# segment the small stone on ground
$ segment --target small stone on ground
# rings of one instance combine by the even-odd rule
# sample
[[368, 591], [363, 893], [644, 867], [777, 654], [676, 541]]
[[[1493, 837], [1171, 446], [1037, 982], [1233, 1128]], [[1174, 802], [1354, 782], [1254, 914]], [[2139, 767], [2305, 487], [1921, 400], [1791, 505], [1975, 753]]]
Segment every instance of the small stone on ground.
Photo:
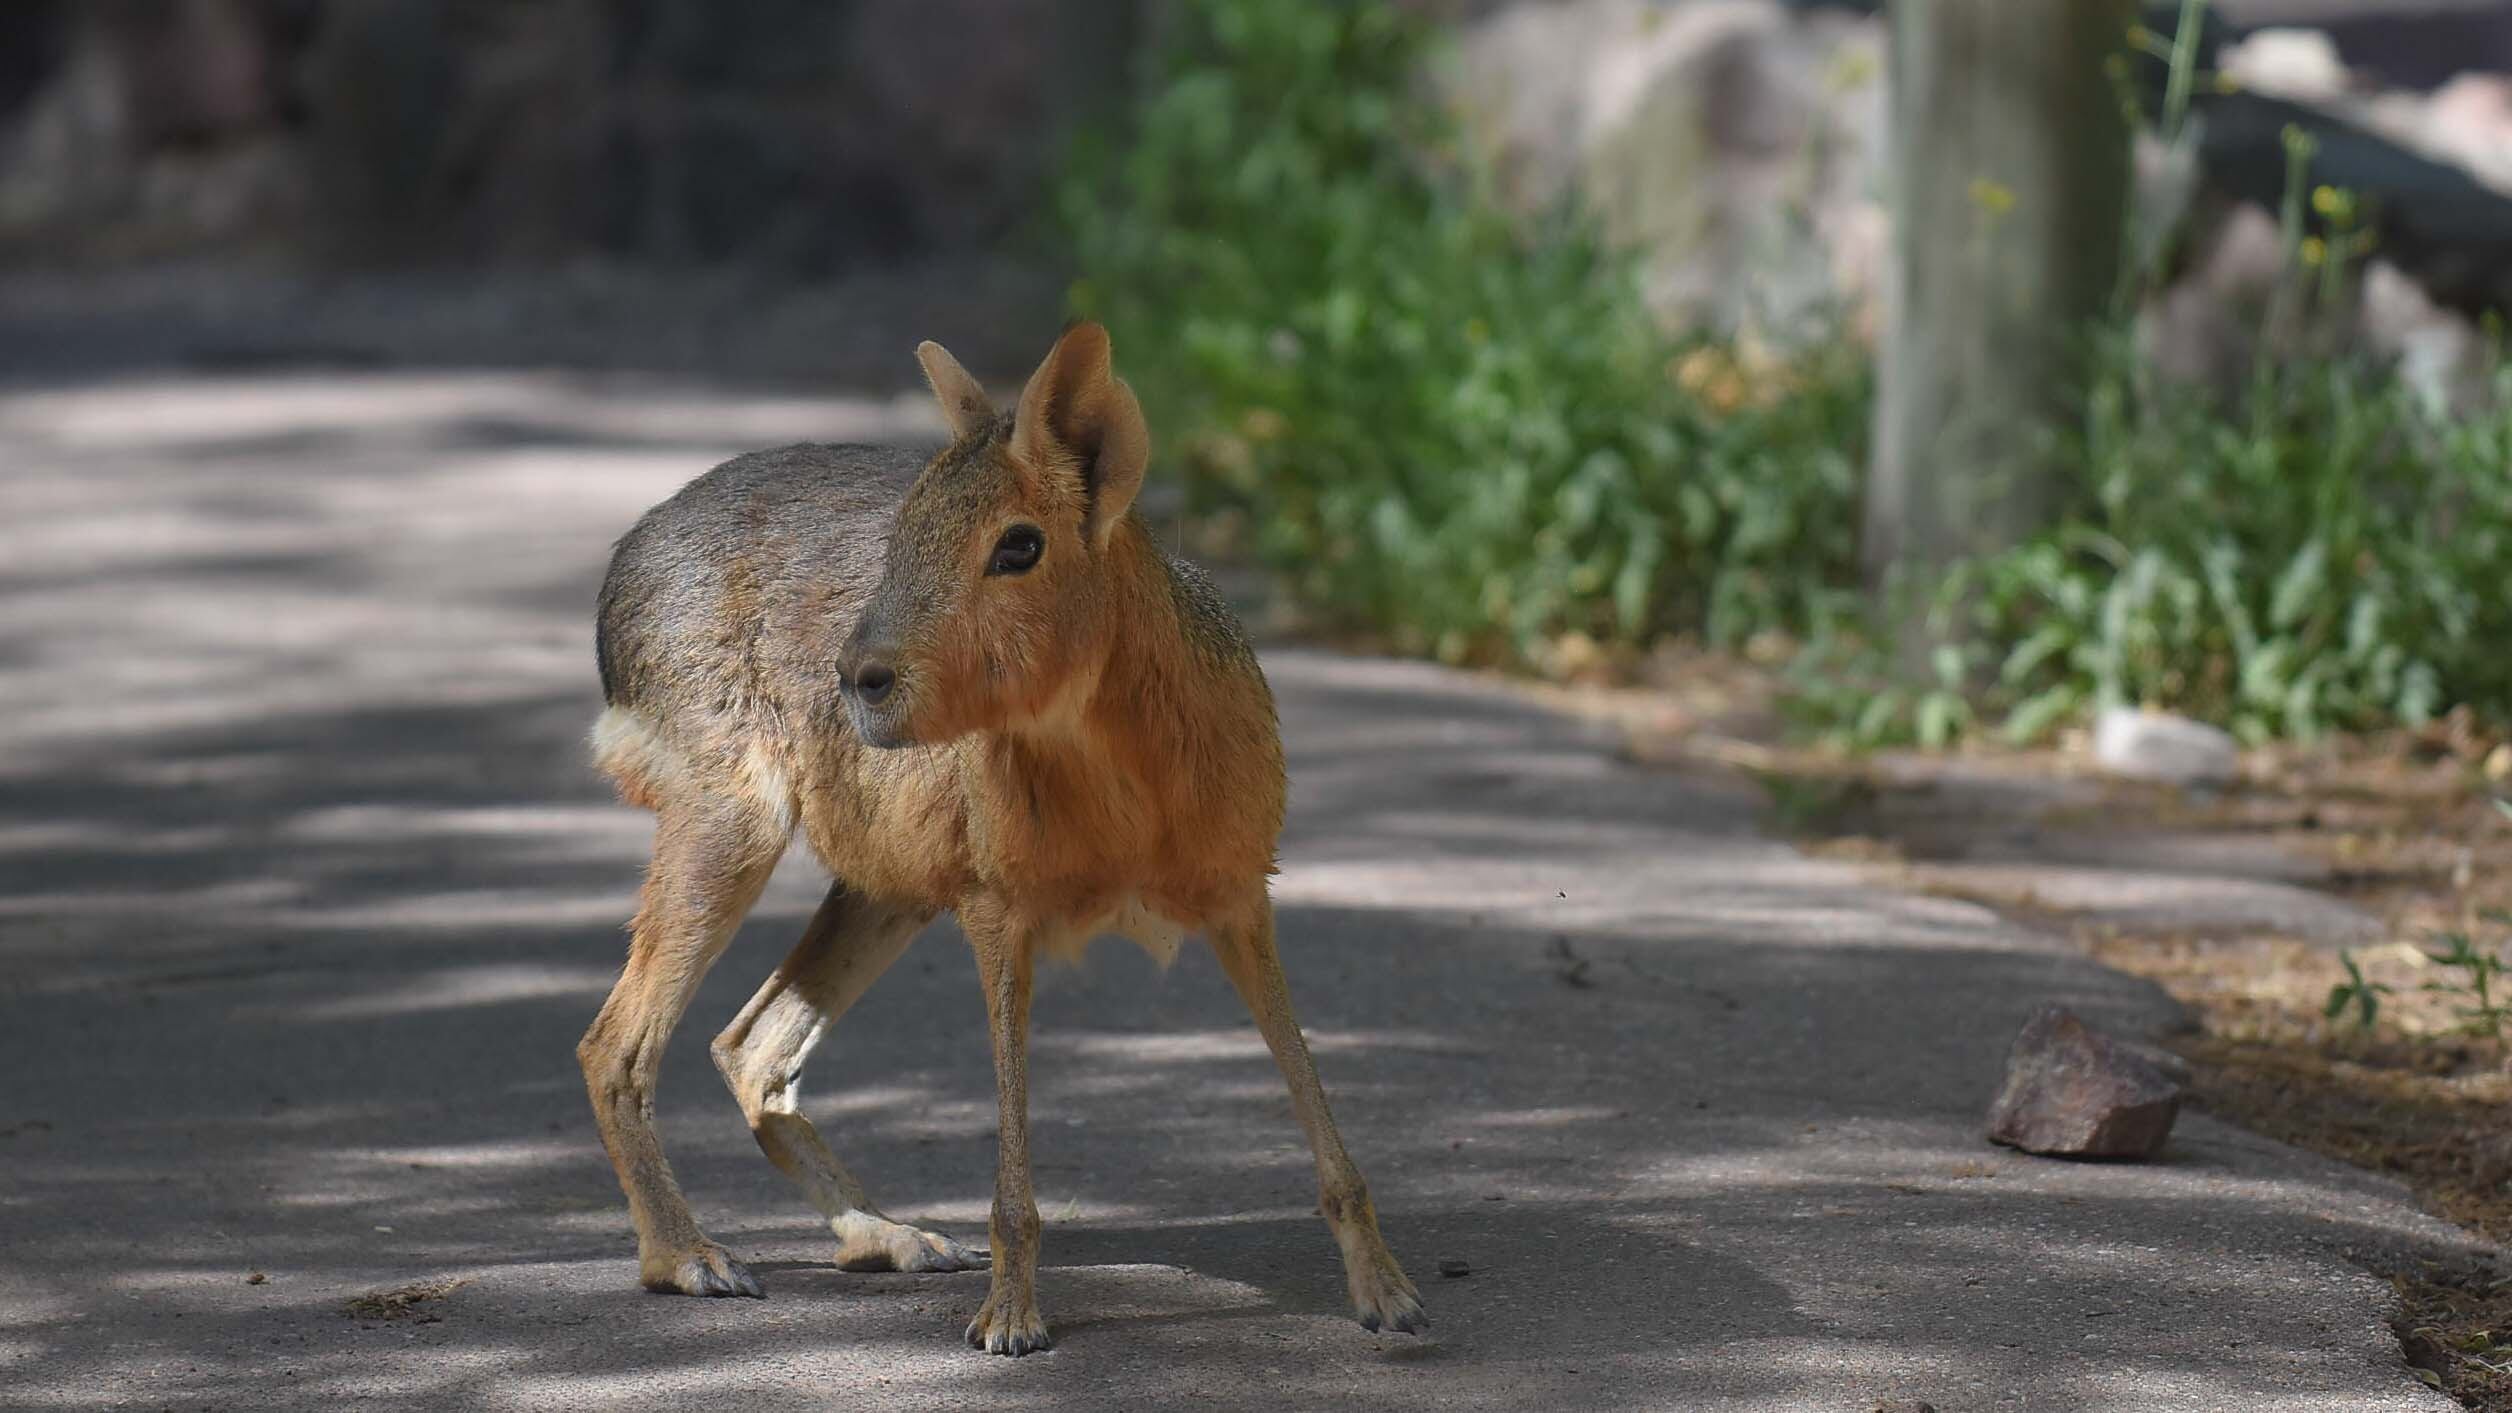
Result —
[[2237, 777], [2239, 766], [2239, 747], [2231, 736], [2217, 728], [2173, 714], [2115, 707], [2098, 714], [2093, 745], [2096, 762], [2112, 774], [2185, 786], [2219, 784]]
[[2040, 1155], [2088, 1158], [2143, 1158], [2158, 1150], [2169, 1135], [2179, 1107], [2180, 1088], [2159, 1066], [2135, 1049], [2096, 1032], [2065, 1008], [2052, 1004], [2041, 1007], [2022, 1028], [2010, 1053], [2005, 1084], [1991, 1109], [1987, 1133], [1990, 1141]]

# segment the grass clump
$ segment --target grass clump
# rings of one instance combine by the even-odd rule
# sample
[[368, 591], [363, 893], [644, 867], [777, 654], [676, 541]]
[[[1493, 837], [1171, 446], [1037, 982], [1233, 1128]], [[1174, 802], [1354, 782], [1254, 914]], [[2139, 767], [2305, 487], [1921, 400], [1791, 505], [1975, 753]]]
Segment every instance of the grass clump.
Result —
[[2499, 650], [2512, 626], [2512, 441], [2512, 379], [2500, 383], [2492, 412], [2457, 420], [2439, 416], [2392, 371], [2357, 361], [2324, 358], [2263, 367], [2234, 399], [2163, 380], [2123, 348], [2108, 352], [2068, 451], [2077, 508], [2049, 532], [1974, 567], [1978, 646], [2014, 735], [2027, 738], [2089, 706], [2150, 703], [2224, 724], [2249, 741], [2425, 721], [2463, 702], [2500, 722], [2512, 704], [2512, 659]]
[[1076, 311], [1109, 323], [1156, 421], [1184, 450], [1200, 506], [1245, 510], [1257, 552], [1325, 619], [1446, 660], [1541, 664], [1565, 637], [1623, 650], [1686, 631], [1722, 642], [1823, 616], [1855, 574], [1857, 488], [1869, 402], [1866, 360], [1842, 348], [1782, 359], [1729, 343], [1675, 341], [1650, 320], [1629, 265], [1568, 210], [1527, 227], [1482, 197], [1442, 110], [1413, 92], [1433, 38], [1425, 25], [1383, 5], [1309, 0], [1185, 0], [1171, 8], [1122, 141], [1084, 144], [1059, 202], [1084, 275], [1072, 293]]

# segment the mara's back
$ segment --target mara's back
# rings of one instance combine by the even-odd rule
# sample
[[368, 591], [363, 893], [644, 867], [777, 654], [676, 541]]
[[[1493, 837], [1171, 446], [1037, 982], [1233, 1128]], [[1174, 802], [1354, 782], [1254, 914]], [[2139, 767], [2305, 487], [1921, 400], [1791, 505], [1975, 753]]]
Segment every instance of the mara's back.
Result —
[[656, 721], [691, 715], [718, 719], [757, 707], [814, 713], [833, 704], [837, 686], [830, 668], [879, 576], [891, 520], [926, 456], [909, 448], [806, 444], [738, 456], [707, 472], [646, 513], [617, 543], [599, 598], [596, 646], [605, 703]]

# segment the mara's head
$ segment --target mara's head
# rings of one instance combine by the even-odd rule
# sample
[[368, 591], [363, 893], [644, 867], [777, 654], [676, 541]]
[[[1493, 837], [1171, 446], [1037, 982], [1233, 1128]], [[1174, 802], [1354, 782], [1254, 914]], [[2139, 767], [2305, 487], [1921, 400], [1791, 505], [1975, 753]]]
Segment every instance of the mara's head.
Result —
[[1105, 660], [1114, 631], [1117, 535], [1140, 484], [1148, 457], [1148, 435], [1136, 397], [1112, 372], [1105, 329], [1086, 322], [1066, 331], [1028, 382], [1012, 415], [999, 415], [978, 383], [938, 344], [923, 343], [917, 355], [948, 424], [953, 442], [924, 468], [900, 506], [880, 580], [838, 663], [844, 704], [861, 738], [877, 747], [941, 743], [971, 732], [1037, 721], [1073, 700]]

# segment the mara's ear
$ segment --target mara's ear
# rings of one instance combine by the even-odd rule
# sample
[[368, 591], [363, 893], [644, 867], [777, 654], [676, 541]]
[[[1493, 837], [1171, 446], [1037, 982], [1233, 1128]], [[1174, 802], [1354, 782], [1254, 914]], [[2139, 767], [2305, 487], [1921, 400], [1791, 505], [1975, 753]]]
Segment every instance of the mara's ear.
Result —
[[943, 347], [931, 340], [918, 344], [916, 356], [939, 403], [952, 438], [961, 439], [991, 424], [996, 413], [983, 389]]
[[1012, 445], [1016, 453], [1045, 468], [1062, 456], [1077, 464], [1090, 499], [1085, 526], [1095, 545], [1103, 547], [1139, 490], [1149, 455], [1148, 431], [1135, 395], [1111, 372], [1109, 338], [1097, 323], [1080, 323], [1065, 332], [1025, 386], [1015, 418]]

